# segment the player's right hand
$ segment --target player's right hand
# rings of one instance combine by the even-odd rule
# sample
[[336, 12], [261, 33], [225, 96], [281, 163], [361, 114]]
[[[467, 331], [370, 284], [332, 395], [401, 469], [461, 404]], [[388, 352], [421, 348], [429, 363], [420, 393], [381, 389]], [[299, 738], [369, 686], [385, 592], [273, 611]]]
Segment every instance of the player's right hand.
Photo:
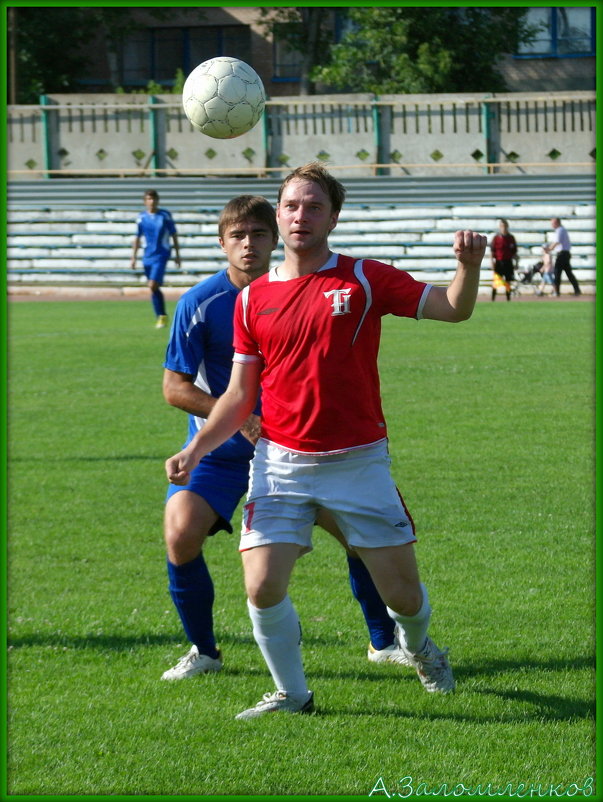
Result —
[[486, 237], [470, 230], [460, 230], [455, 233], [453, 247], [457, 260], [465, 266], [465, 267], [479, 269], [486, 250], [487, 242]]
[[188, 484], [190, 480], [190, 474], [195, 465], [189, 454], [184, 450], [166, 460], [165, 465], [166, 474], [169, 482], [173, 484], [182, 486]]

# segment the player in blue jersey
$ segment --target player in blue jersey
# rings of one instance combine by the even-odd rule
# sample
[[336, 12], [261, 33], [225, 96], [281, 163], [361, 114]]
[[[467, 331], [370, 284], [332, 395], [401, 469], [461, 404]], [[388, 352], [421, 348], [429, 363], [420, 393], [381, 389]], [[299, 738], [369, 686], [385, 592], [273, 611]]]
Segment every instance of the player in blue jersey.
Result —
[[145, 191], [144, 202], [147, 211], [139, 213], [137, 220], [137, 233], [133, 243], [133, 250], [131, 260], [131, 269], [136, 270], [137, 253], [143, 238], [145, 242], [143, 257], [143, 268], [148, 281], [152, 304], [157, 318], [156, 328], [164, 328], [167, 323], [167, 318], [164, 298], [161, 288], [163, 282], [166, 265], [171, 253], [170, 238], [174, 244], [176, 266], [180, 267], [180, 258], [178, 238], [175, 224], [169, 211], [159, 208], [159, 195], [155, 189]]
[[[211, 409], [228, 386], [233, 358], [233, 316], [236, 297], [243, 288], [268, 270], [271, 256], [278, 239], [275, 211], [266, 199], [255, 196], [240, 196], [230, 201], [222, 211], [219, 221], [219, 241], [227, 259], [227, 268], [193, 287], [182, 296], [176, 308], [164, 365], [163, 393], [168, 403], [189, 413], [188, 443], [203, 425]], [[202, 551], [206, 538], [223, 529], [232, 533], [230, 519], [248, 486], [249, 465], [259, 433], [259, 405], [238, 432], [212, 453], [206, 456], [192, 472], [187, 486], [169, 485], [164, 522], [169, 590], [191, 647], [175, 666], [164, 673], [162, 679], [177, 680], [203, 673], [219, 671], [222, 667], [222, 656], [216, 644], [213, 627], [214, 586]], [[370, 634], [368, 657], [372, 662], [406, 662], [403, 652], [394, 643], [394, 626], [362, 560], [347, 552], [351, 588], [362, 609]], [[326, 515], [317, 522], [343, 543], [342, 535]]]

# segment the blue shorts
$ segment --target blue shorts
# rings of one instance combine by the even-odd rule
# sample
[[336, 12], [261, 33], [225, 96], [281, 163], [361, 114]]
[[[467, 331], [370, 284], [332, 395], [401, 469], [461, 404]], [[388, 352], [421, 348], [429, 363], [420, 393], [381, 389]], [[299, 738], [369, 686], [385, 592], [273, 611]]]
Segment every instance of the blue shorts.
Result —
[[223, 529], [232, 534], [233, 530], [230, 521], [243, 495], [247, 492], [249, 479], [249, 462], [244, 460], [240, 461], [217, 459], [208, 454], [191, 473], [191, 481], [185, 486], [169, 485], [166, 497], [166, 501], [179, 491], [186, 490], [196, 493], [206, 500], [219, 517], [208, 535], [212, 535]]
[[143, 263], [144, 272], [147, 279], [155, 281], [160, 285], [163, 283], [165, 271], [168, 259], [160, 259], [162, 260], [157, 259], [151, 262]]

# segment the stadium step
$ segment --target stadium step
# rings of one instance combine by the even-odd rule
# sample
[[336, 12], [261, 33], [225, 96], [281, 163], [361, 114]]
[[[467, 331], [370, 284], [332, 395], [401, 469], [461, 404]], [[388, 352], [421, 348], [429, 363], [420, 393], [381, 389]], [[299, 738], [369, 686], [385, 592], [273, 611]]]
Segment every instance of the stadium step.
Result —
[[[529, 266], [540, 258], [542, 245], [550, 236], [550, 217], [560, 216], [573, 239], [573, 264], [579, 281], [594, 285], [596, 272], [595, 238], [596, 216], [594, 201], [580, 200], [582, 190], [589, 187], [594, 191], [594, 180], [588, 176], [489, 176], [480, 178], [415, 179], [407, 178], [345, 179], [349, 197], [330, 241], [334, 249], [357, 257], [375, 257], [439, 284], [448, 283], [454, 264], [451, 246], [455, 230], [471, 228], [491, 237], [496, 231], [499, 217], [507, 218], [518, 243], [521, 266]], [[7, 222], [7, 261], [9, 286], [46, 283], [91, 285], [136, 284], [146, 281], [139, 270], [136, 274], [129, 268], [136, 212], [142, 208], [141, 197], [150, 182], [140, 179], [53, 180], [10, 183]], [[225, 179], [162, 179], [154, 184], [160, 188], [162, 206], [169, 208], [177, 222], [183, 267], [181, 272], [169, 262], [165, 285], [190, 285], [224, 267], [223, 253], [217, 242], [217, 223], [221, 207], [232, 195], [244, 193], [264, 194], [274, 201], [278, 184], [275, 180]], [[461, 192], [495, 191], [499, 194], [498, 203], [459, 201]], [[387, 199], [413, 187], [420, 187], [419, 197], [392, 206]], [[425, 193], [449, 191], [448, 202], [425, 203]], [[481, 286], [490, 284], [491, 270], [488, 256], [482, 268]], [[519, 201], [519, 197], [534, 193], [538, 189], [539, 201]], [[273, 254], [273, 265], [283, 257], [281, 246]], [[563, 197], [563, 204], [551, 204], [550, 197]], [[369, 199], [379, 195], [378, 203]]]

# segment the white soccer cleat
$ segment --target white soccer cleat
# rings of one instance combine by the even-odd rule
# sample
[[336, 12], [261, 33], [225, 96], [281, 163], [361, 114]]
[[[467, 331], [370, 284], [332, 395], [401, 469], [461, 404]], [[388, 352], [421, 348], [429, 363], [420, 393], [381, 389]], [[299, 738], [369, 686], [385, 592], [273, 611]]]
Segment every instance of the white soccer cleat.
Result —
[[306, 714], [314, 712], [314, 706], [313, 693], [309, 691], [309, 695], [305, 701], [299, 702], [290, 697], [285, 691], [279, 690], [274, 692], [265, 694], [260, 702], [254, 707], [243, 711], [234, 717], [237, 719], [242, 720], [257, 718], [268, 713], [278, 712], [299, 713]]
[[221, 670], [223, 665], [220, 651], [218, 658], [212, 658], [206, 655], [200, 654], [197, 647], [193, 645], [189, 652], [179, 660], [177, 664], [163, 673], [161, 679], [170, 681], [184, 679], [200, 674], [216, 672]]
[[168, 320], [167, 315], [159, 315], [157, 318], [155, 326], [156, 330], [157, 329], [165, 328], [167, 326], [167, 322]]
[[410, 663], [416, 670], [420, 680], [426, 690], [430, 692], [448, 693], [455, 690], [455, 680], [447, 657], [448, 649], [441, 651], [428, 636], [424, 649], [420, 653], [414, 654], [404, 648], [406, 656]]
[[400, 664], [409, 667], [414, 667], [407, 656], [403, 648], [402, 648], [395, 643], [388, 646], [381, 650], [377, 650], [369, 643], [367, 655], [369, 661], [376, 663], [385, 663], [387, 662]]

